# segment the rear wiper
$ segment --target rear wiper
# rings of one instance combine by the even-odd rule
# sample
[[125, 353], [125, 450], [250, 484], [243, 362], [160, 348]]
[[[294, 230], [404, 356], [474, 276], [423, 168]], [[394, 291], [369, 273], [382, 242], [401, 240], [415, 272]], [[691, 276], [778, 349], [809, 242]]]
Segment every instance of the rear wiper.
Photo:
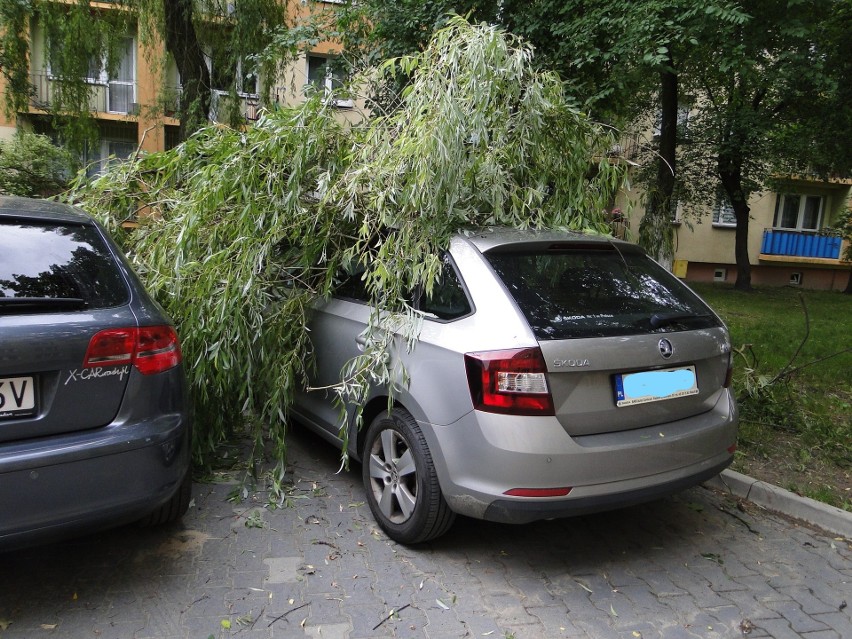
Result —
[[28, 312], [42, 310], [76, 310], [86, 308], [89, 302], [82, 298], [21, 297], [16, 297], [12, 298], [0, 297], [0, 312]]
[[710, 317], [710, 314], [698, 314], [686, 312], [674, 312], [670, 313], [655, 313], [650, 318], [650, 323], [652, 328], [655, 329], [676, 323], [682, 320], [697, 319], [701, 319]]

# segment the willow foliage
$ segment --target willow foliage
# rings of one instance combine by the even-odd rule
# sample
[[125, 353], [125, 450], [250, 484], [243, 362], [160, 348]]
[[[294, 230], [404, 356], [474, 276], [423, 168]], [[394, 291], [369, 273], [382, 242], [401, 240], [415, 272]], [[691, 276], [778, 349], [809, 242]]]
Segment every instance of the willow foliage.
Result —
[[[178, 324], [197, 412], [196, 453], [208, 453], [246, 416], [257, 416], [255, 423], [269, 424], [283, 454], [286, 410], [294, 389], [305, 383], [311, 360], [310, 332], [305, 328], [312, 303], [333, 293], [335, 274], [343, 264], [361, 263], [376, 311], [367, 351], [342, 372], [339, 393], [352, 402], [364, 397], [371, 383], [392, 383], [383, 352], [395, 332], [416, 340], [418, 316], [406, 303], [405, 292], [420, 284], [430, 291], [439, 273], [440, 253], [454, 233], [465, 228], [492, 225], [605, 230], [601, 213], [622, 180], [621, 169], [605, 160], [613, 136], [569, 106], [558, 78], [532, 69], [532, 49], [497, 28], [471, 25], [456, 17], [419, 56], [391, 61], [374, 71], [374, 82], [402, 72], [412, 77], [399, 109], [355, 127], [341, 125], [335, 116], [333, 99], [314, 95], [298, 108], [271, 112], [246, 131], [209, 127], [171, 152], [143, 157], [117, 168], [90, 185], [81, 184], [73, 195], [117, 232], [147, 284]], [[140, 202], [147, 208], [140, 227], [127, 235], [119, 225]]]

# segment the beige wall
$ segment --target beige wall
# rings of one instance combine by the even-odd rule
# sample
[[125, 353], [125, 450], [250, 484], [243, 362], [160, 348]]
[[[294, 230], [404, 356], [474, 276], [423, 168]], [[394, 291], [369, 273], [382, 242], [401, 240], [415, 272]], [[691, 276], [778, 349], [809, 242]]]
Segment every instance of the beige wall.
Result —
[[[805, 288], [843, 290], [849, 277], [850, 264], [838, 261], [803, 258], [791, 259], [760, 257], [764, 229], [773, 227], [778, 194], [772, 190], [753, 195], [750, 201], [751, 215], [748, 244], [753, 283], [760, 285], [788, 285], [794, 273], [799, 275]], [[686, 279], [690, 281], [713, 281], [716, 268], [726, 268], [728, 283], [736, 280], [736, 262], [734, 254], [735, 227], [713, 225], [711, 204], [699, 215], [694, 211], [684, 213], [682, 222], [674, 225], [675, 237], [675, 260], [686, 261]], [[838, 180], [828, 183], [802, 179], [788, 179], [778, 186], [779, 192], [824, 196], [825, 200], [821, 228], [831, 225], [851, 205], [852, 180]], [[641, 204], [643, 194], [634, 190], [620, 194], [617, 205], [629, 214], [629, 239], [636, 241], [644, 209]]]

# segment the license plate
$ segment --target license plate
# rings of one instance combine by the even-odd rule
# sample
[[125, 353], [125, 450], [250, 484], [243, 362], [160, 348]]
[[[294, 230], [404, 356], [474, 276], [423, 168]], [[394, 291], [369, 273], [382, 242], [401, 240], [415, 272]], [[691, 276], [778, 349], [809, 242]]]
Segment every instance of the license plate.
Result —
[[621, 407], [682, 397], [699, 393], [694, 365], [685, 367], [615, 375], [616, 405]]
[[30, 415], [35, 413], [35, 386], [33, 377], [11, 377], [9, 378], [0, 378], [0, 419]]

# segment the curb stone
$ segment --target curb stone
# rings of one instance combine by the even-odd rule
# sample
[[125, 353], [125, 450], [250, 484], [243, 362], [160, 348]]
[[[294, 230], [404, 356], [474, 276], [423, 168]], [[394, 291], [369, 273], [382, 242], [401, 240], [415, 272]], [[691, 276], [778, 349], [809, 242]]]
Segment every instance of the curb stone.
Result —
[[768, 510], [775, 511], [816, 526], [830, 533], [852, 540], [852, 514], [839, 508], [802, 496], [765, 482], [755, 479], [732, 470], [726, 469], [720, 474], [705, 482], [705, 486], [742, 498]]

